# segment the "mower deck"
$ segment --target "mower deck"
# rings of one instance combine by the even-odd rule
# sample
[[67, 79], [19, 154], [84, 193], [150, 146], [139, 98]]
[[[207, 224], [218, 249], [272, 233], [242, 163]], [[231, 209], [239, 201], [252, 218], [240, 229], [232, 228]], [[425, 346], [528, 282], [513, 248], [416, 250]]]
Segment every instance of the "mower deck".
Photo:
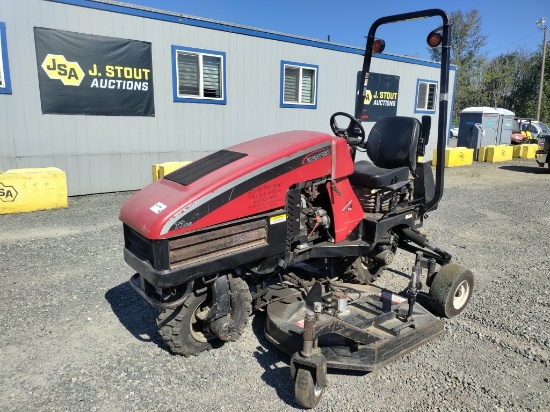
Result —
[[[315, 336], [319, 338], [318, 345], [327, 361], [329, 368], [368, 371], [374, 371], [410, 352], [419, 346], [436, 338], [444, 333], [444, 323], [416, 302], [411, 319], [407, 320], [408, 305], [407, 298], [374, 286], [337, 283], [338, 287], [347, 291], [350, 301], [344, 313], [328, 313], [324, 309], [315, 324]], [[271, 303], [267, 307], [267, 318], [265, 333], [269, 341], [286, 353], [291, 355], [302, 350], [303, 341], [302, 336], [306, 308], [303, 294], [300, 289], [292, 285], [283, 284], [270, 286]], [[329, 295], [322, 296], [324, 300], [330, 299]]]

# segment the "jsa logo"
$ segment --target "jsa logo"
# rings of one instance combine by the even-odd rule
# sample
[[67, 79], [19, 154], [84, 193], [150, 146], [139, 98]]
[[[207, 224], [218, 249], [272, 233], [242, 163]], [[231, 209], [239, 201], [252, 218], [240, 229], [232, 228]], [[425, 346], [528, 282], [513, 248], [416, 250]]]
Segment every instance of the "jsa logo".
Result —
[[48, 54], [43, 62], [41, 66], [50, 78], [61, 80], [64, 85], [75, 86], [79, 86], [85, 75], [83, 71], [77, 62], [68, 62], [63, 55], [58, 55]]
[[0, 201], [5, 202], [13, 202], [17, 196], [18, 194], [17, 190], [12, 186], [4, 186], [1, 182], [0, 184]]

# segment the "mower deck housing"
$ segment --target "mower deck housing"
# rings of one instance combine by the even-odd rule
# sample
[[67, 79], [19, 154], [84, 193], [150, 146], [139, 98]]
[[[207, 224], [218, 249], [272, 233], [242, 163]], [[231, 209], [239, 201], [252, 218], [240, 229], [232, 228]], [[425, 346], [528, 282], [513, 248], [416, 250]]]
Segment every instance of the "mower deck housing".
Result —
[[[315, 328], [315, 334], [318, 339], [318, 345], [327, 360], [329, 368], [368, 371], [374, 371], [407, 354], [416, 348], [444, 334], [444, 323], [417, 302], [414, 306], [414, 310], [411, 319], [406, 318], [409, 307], [406, 297], [375, 286], [350, 284], [354, 291], [349, 293], [350, 301], [344, 313], [330, 314], [325, 310], [319, 315]], [[306, 312], [306, 305], [302, 291], [294, 285], [288, 284], [270, 286], [271, 303], [267, 306], [267, 317], [265, 331], [267, 339], [285, 353], [292, 355], [302, 349], [303, 341], [302, 337], [303, 325]]]

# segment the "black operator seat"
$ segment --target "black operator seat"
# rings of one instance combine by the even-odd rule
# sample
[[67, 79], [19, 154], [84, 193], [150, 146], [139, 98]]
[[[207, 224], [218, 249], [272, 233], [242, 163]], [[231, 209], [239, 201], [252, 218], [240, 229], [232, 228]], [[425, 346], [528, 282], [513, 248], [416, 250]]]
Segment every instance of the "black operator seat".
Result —
[[421, 130], [421, 124], [419, 120], [413, 117], [396, 116], [398, 117], [384, 117], [377, 121], [370, 132], [366, 144], [366, 150], [370, 161], [363, 160], [355, 163], [354, 172], [350, 177], [350, 184], [375, 189], [390, 186], [409, 179], [409, 171], [414, 172], [416, 168], [417, 154], [417, 148]]

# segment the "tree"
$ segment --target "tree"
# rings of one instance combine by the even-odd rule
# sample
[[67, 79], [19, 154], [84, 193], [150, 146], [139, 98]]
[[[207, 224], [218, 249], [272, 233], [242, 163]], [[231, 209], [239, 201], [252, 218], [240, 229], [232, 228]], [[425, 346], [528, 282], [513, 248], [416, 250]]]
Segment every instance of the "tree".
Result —
[[[482, 82], [482, 73], [481, 69], [485, 60], [479, 51], [486, 43], [487, 36], [482, 33], [482, 18], [477, 9], [472, 9], [465, 13], [459, 10], [450, 13], [449, 20], [451, 27], [451, 41], [450, 62], [458, 67], [456, 85], [456, 91], [454, 109], [452, 116], [455, 122], [457, 121], [460, 111], [466, 107], [475, 105], [480, 99], [479, 95], [480, 82]], [[441, 61], [441, 48], [435, 48], [430, 50], [432, 60]]]
[[[507, 55], [510, 66], [507, 72], [509, 79], [510, 88], [509, 93], [504, 100], [500, 103], [499, 107], [503, 107], [513, 111], [519, 117], [533, 117], [536, 110], [536, 102], [538, 82], [537, 77], [540, 73], [539, 68], [536, 63], [536, 55], [533, 53], [528, 53], [520, 49], [520, 50]], [[500, 67], [496, 67], [495, 70], [507, 70]]]
[[[456, 93], [454, 99], [454, 109], [452, 116], [454, 123], [458, 122], [459, 114], [464, 108], [472, 106], [484, 106], [499, 107], [511, 110], [519, 117], [534, 118], [536, 113], [536, 109], [540, 78], [540, 72], [542, 60], [542, 46], [535, 52], [528, 52], [520, 47], [515, 51], [500, 55], [491, 59], [481, 53], [481, 48], [486, 45], [487, 36], [482, 33], [482, 19], [477, 9], [472, 9], [465, 13], [459, 10], [450, 13], [449, 18], [451, 29], [451, 39], [450, 62], [458, 67], [456, 81]], [[546, 123], [550, 122], [550, 71], [547, 64], [544, 77], [544, 92], [542, 99], [540, 120]], [[433, 61], [441, 61], [441, 48], [429, 49]]]
[[[539, 51], [530, 53], [520, 49], [514, 52], [499, 56], [492, 60], [485, 76], [482, 91], [483, 95], [500, 96], [494, 100], [490, 100], [490, 105], [501, 107], [511, 110], [519, 117], [535, 118], [539, 87], [542, 52], [542, 46]], [[545, 70], [544, 87], [544, 92], [542, 99], [540, 120], [548, 122], [550, 115], [550, 73]]]
[[[542, 60], [542, 44], [537, 51], [532, 55], [529, 66], [529, 76], [528, 80], [521, 91], [529, 102], [529, 116], [533, 118], [536, 116], [536, 109], [539, 90]], [[547, 47], [546, 64], [543, 80], [543, 94], [541, 100], [540, 121], [547, 123], [550, 123], [550, 71], [548, 63], [548, 50], [550, 46], [550, 42], [548, 42], [546, 46]]]
[[520, 48], [519, 50], [514, 52], [500, 55], [490, 60], [484, 68], [483, 83], [481, 89], [481, 93], [484, 97], [483, 105], [506, 108], [513, 111], [518, 104], [518, 100], [519, 96], [517, 90], [525, 83], [530, 71], [530, 63], [531, 55]]

